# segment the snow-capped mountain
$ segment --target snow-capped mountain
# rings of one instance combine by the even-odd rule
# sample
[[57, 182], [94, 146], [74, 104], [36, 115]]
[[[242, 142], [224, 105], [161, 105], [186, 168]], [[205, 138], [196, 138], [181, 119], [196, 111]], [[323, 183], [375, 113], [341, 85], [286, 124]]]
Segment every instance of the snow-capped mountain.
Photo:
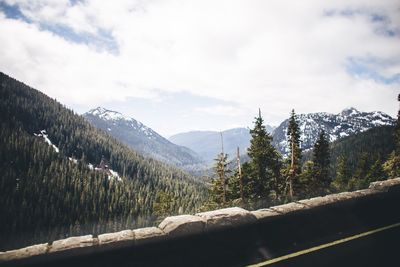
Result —
[[[354, 108], [348, 108], [337, 114], [333, 114], [322, 112], [318, 113], [300, 114], [297, 117], [301, 134], [301, 149], [306, 150], [312, 148], [322, 129], [329, 137], [330, 141], [332, 142], [340, 138], [362, 132], [374, 127], [386, 125], [394, 125], [395, 119], [388, 115], [380, 111], [368, 112], [361, 112]], [[287, 137], [288, 120], [284, 120], [273, 132], [273, 145], [284, 155], [288, 154]]]
[[119, 112], [105, 109], [106, 108], [98, 107], [82, 115], [93, 125], [105, 131], [121, 142], [129, 146], [138, 152], [150, 157], [175, 166], [179, 167], [188, 171], [195, 171], [204, 167], [202, 160], [195, 152], [185, 147], [176, 145], [172, 143], [144, 124], [132, 118], [125, 116]]

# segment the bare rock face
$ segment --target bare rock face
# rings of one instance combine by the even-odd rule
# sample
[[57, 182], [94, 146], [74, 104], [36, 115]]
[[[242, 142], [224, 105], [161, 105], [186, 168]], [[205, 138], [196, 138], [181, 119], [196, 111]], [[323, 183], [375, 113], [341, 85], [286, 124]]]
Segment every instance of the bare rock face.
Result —
[[116, 247], [133, 245], [134, 243], [135, 236], [133, 231], [131, 230], [126, 230], [122, 231], [113, 233], [109, 233], [103, 234], [98, 236], [99, 245], [102, 246], [106, 245], [108, 247]]
[[141, 244], [157, 241], [162, 239], [165, 237], [165, 233], [160, 229], [156, 227], [148, 227], [146, 228], [142, 228], [133, 230], [135, 238], [135, 243], [140, 245]]
[[255, 215], [244, 209], [237, 207], [228, 208], [222, 209], [206, 212], [195, 214], [201, 217], [206, 220], [206, 230], [214, 230], [227, 227], [236, 227], [245, 224], [254, 222], [257, 220]]
[[39, 255], [44, 254], [47, 252], [48, 248], [48, 244], [46, 243], [44, 244], [40, 244], [27, 247], [15, 250], [8, 251], [4, 252], [0, 252], [0, 262], [2, 261], [6, 261], [20, 259]]
[[182, 215], [176, 216], [168, 217], [160, 223], [159, 228], [165, 233], [170, 236], [182, 236], [186, 235], [202, 233], [204, 229], [206, 222], [204, 218], [198, 216], [190, 215]]
[[86, 236], [71, 237], [66, 239], [58, 240], [54, 241], [51, 246], [49, 252], [54, 252], [66, 250], [76, 248], [80, 248], [92, 246], [95, 244], [95, 240], [94, 240], [92, 235], [84, 235]]

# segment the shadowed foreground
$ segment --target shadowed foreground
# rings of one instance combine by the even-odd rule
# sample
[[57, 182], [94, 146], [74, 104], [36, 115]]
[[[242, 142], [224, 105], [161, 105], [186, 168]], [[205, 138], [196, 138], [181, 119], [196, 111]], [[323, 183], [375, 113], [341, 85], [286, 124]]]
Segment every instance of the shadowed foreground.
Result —
[[[394, 225], [400, 222], [400, 213], [398, 209], [400, 198], [400, 178], [372, 183], [369, 189], [314, 198], [251, 212], [238, 208], [232, 208], [197, 214], [169, 217], [157, 227], [125, 231], [96, 237], [88, 236], [56, 241], [51, 244], [44, 244], [35, 248], [29, 247], [24, 249], [0, 253], [1, 266], [10, 266], [112, 266], [241, 266], [265, 262], [269, 266], [385, 266], [394, 265], [397, 261], [396, 249], [400, 235], [400, 227]], [[393, 228], [383, 230], [345, 242], [298, 256], [272, 263], [268, 260], [316, 247], [391, 225]]]

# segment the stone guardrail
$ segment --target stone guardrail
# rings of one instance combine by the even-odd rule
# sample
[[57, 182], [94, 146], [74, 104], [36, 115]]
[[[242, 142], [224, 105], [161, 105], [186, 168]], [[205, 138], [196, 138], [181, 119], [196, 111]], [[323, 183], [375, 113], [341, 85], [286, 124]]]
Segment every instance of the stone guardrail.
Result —
[[396, 188], [400, 187], [400, 178], [397, 178], [388, 180], [375, 182], [371, 183], [368, 189], [360, 190], [352, 192], [346, 192], [308, 199], [268, 208], [251, 211], [236, 207], [222, 209], [206, 212], [198, 213], [194, 215], [183, 215], [168, 217], [161, 222], [158, 227], [150, 227], [132, 230], [126, 230], [118, 232], [101, 234], [96, 237], [91, 235], [72, 237], [47, 243], [34, 245], [19, 249], [2, 252], [0, 252], [0, 263], [17, 263], [22, 260], [40, 258], [43, 260], [47, 256], [56, 255], [61, 253], [63, 257], [67, 257], [135, 246], [139, 246], [165, 240], [194, 235], [200, 235], [204, 233], [226, 229], [233, 229], [240, 226], [247, 225], [271, 218], [282, 216], [296, 212], [306, 210], [310, 210], [345, 201], [361, 199], [366, 197], [391, 191]]

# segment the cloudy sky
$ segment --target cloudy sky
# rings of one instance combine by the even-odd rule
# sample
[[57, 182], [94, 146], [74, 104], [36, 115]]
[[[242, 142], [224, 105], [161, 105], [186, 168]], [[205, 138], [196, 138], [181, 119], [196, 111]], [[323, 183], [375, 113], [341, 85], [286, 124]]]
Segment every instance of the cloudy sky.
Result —
[[396, 96], [400, 91], [400, 2], [396, 0], [323, 0], [284, 1], [280, 0], [136, 0], [107, 1], [101, 0], [75, 1], [61, 0], [0, 0], [0, 70], [36, 88], [81, 113], [98, 106], [120, 111], [139, 120], [166, 136], [189, 130], [220, 130], [241, 126], [250, 126], [260, 106], [267, 124], [276, 125], [288, 116], [292, 107], [299, 113], [326, 111], [336, 114], [350, 105], [364, 111], [381, 110], [395, 117], [398, 107]]

